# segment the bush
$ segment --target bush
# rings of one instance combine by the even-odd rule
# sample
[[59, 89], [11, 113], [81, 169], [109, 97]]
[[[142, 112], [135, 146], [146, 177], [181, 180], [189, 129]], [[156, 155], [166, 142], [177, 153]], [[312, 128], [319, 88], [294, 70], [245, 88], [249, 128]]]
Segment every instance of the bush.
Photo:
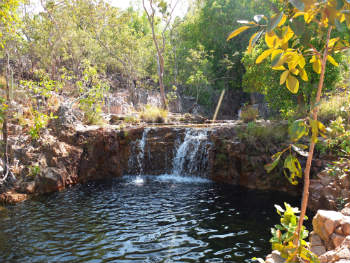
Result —
[[271, 144], [279, 143], [283, 142], [288, 135], [288, 126], [283, 124], [276, 125], [268, 124], [258, 124], [254, 122], [249, 122], [246, 128], [239, 129], [237, 134], [240, 139], [245, 141], [253, 145], [258, 141], [265, 142], [266, 144], [273, 143]]
[[255, 121], [257, 118], [259, 113], [257, 109], [249, 105], [248, 106], [244, 106], [241, 111], [241, 117], [240, 117], [243, 121], [247, 123], [253, 121]]
[[328, 98], [326, 98], [322, 99], [319, 105], [319, 119], [323, 122], [328, 123], [333, 120], [335, 120], [339, 117], [343, 117], [341, 118], [348, 120], [350, 119], [350, 94], [346, 94], [344, 91], [344, 93], [335, 95]]
[[148, 123], [165, 123], [166, 119], [167, 119], [168, 111], [166, 110], [161, 109], [157, 107], [149, 105], [146, 105], [144, 110], [140, 113], [140, 119]]
[[[271, 70], [271, 64], [267, 59], [260, 64], [256, 64], [256, 59], [267, 47], [264, 41], [260, 41], [254, 48], [251, 53], [246, 52], [241, 60], [246, 70], [243, 76], [243, 80], [242, 84], [245, 92], [257, 92], [265, 95], [265, 100], [273, 110], [277, 110], [281, 112], [282, 117], [287, 118], [291, 110], [298, 114], [304, 111], [303, 107], [312, 104], [316, 95], [318, 80], [319, 82], [319, 75], [311, 70], [312, 64], [306, 64], [306, 69], [309, 73], [309, 81], [307, 82], [301, 81], [298, 94], [293, 94], [286, 88], [279, 85], [280, 76], [280, 72], [275, 70]], [[333, 58], [340, 63], [339, 67], [332, 66], [326, 67], [326, 71], [324, 83], [324, 90], [329, 92], [335, 89], [337, 84], [341, 79], [341, 70], [347, 71], [346, 62], [340, 52]]]

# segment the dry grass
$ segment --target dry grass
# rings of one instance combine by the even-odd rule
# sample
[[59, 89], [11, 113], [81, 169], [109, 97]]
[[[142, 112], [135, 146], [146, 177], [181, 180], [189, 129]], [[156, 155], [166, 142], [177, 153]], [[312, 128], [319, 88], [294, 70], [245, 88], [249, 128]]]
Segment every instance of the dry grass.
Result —
[[259, 113], [258, 109], [255, 108], [249, 105], [244, 107], [243, 107], [241, 111], [241, 118], [244, 122], [249, 123], [247, 122], [255, 121], [257, 118]]
[[140, 111], [139, 118], [143, 121], [144, 121], [148, 123], [165, 123], [167, 119], [168, 113], [168, 111], [154, 106], [148, 105], [146, 105], [144, 110], [141, 113]]
[[345, 118], [343, 119], [349, 120], [350, 118], [350, 95], [345, 92], [343, 92], [343, 93], [331, 96], [332, 97], [322, 99], [320, 102], [319, 107], [319, 115], [318, 113], [319, 119], [323, 122], [328, 123], [332, 120], [334, 120], [340, 117]]

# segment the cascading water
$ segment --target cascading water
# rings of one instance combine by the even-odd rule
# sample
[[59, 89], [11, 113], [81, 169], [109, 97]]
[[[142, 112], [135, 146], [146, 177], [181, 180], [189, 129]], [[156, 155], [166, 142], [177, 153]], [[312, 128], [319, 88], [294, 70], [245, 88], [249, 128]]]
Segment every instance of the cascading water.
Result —
[[183, 142], [179, 146], [176, 151], [176, 154], [173, 160], [173, 167], [172, 174], [179, 176], [206, 176], [209, 162], [208, 161], [208, 152], [210, 148], [211, 144], [208, 138], [208, 129], [187, 129], [185, 135]]
[[[129, 169], [131, 169], [136, 166], [137, 168], [137, 173], [139, 177], [135, 180], [140, 180], [140, 175], [144, 175], [144, 163], [145, 149], [147, 142], [147, 138], [148, 132], [152, 129], [148, 128], [145, 128], [142, 135], [141, 139], [136, 141], [133, 146], [132, 148], [132, 152], [131, 157], [129, 160]], [[137, 154], [134, 153], [138, 152], [137, 153]]]

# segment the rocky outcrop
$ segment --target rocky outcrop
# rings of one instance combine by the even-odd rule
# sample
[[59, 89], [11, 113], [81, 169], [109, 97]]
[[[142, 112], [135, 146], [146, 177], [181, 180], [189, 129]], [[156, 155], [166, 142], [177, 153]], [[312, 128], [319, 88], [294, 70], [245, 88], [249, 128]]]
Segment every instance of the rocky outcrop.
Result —
[[311, 251], [318, 255], [321, 263], [341, 263], [350, 262], [350, 208], [344, 208], [341, 213], [339, 212], [327, 210], [319, 210], [316, 215], [313, 219], [313, 231], [310, 235], [310, 241]]
[[350, 202], [350, 175], [349, 171], [350, 165], [350, 160], [344, 160], [340, 164], [338, 163], [335, 169], [332, 170], [328, 168], [321, 172], [317, 174], [317, 178], [311, 180], [310, 185], [310, 189], [309, 208], [315, 211], [318, 209], [322, 209], [337, 210], [342, 209], [344, 205]]
[[[188, 145], [186, 164], [192, 165], [190, 171], [191, 175], [205, 175], [213, 180], [258, 189], [273, 189], [296, 193], [295, 189], [287, 180], [280, 176], [282, 170], [276, 169], [272, 174], [267, 174], [264, 169], [264, 165], [270, 161], [271, 155], [278, 151], [283, 136], [274, 138], [275, 128], [280, 124], [263, 122], [256, 124], [256, 129], [268, 129], [271, 134], [255, 138], [254, 142], [246, 138], [247, 125], [239, 122], [195, 125], [169, 125], [146, 127], [141, 126], [121, 129], [117, 126], [112, 125], [104, 127], [92, 126], [72, 125], [71, 120], [66, 117], [67, 121], [63, 123], [55, 121], [50, 124], [52, 133], [45, 132], [39, 141], [31, 142], [28, 138], [17, 147], [13, 147], [15, 157], [21, 165], [17, 167], [19, 176], [12, 192], [29, 196], [35, 194], [47, 193], [61, 190], [73, 184], [120, 176], [124, 174], [137, 174], [141, 173], [157, 175], [172, 172], [176, 153], [186, 136], [193, 137], [195, 141], [206, 140], [207, 144], [195, 145]], [[205, 173], [196, 170], [193, 164], [205, 160]], [[206, 147], [197, 158], [192, 160], [193, 151], [199, 151], [196, 147]], [[195, 130], [205, 131], [205, 139], [200, 134], [189, 132]], [[143, 140], [142, 153], [139, 144]], [[11, 200], [8, 196], [1, 200]], [[65, 111], [61, 109], [63, 116]], [[14, 201], [21, 198], [13, 198]]]

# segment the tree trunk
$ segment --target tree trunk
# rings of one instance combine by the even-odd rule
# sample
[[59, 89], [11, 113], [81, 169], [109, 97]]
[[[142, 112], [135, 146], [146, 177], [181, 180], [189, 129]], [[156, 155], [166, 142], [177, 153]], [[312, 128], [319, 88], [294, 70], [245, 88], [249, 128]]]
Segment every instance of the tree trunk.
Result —
[[3, 151], [4, 149], [3, 156], [3, 163], [4, 167], [3, 176], [2, 180], [6, 180], [7, 175], [9, 174], [8, 159], [8, 112], [10, 105], [10, 85], [9, 87], [10, 79], [10, 67], [9, 54], [6, 52], [7, 63], [6, 68], [6, 72], [5, 76], [6, 82], [6, 91], [5, 103], [8, 107], [4, 112], [3, 121], [3, 125], [2, 129], [3, 135]]
[[[296, 231], [296, 236], [294, 241], [294, 245], [299, 246], [300, 232], [302, 227], [306, 212], [308, 201], [309, 196], [310, 174], [312, 160], [315, 146], [315, 142], [311, 139], [307, 161], [306, 166], [304, 173], [304, 180], [303, 193], [301, 205], [301, 210], [297, 228]], [[315, 102], [315, 106], [312, 112], [314, 122], [317, 121], [318, 115], [318, 106], [317, 106], [319, 102], [321, 97], [324, 80], [325, 71], [326, 67], [328, 52], [328, 47], [330, 36], [332, 29], [331, 25], [329, 27], [327, 35], [326, 45], [323, 53], [320, 78], [318, 88]]]
[[[142, 1], [144, 10], [147, 14], [148, 20], [151, 26], [152, 34], [153, 41], [156, 48], [157, 54], [158, 74], [159, 79], [159, 83], [161, 98], [162, 109], [167, 109], [167, 102], [165, 94], [165, 90], [163, 81], [164, 73], [164, 64], [163, 53], [164, 49], [161, 49], [158, 42], [155, 31], [154, 25], [155, 21], [154, 22], [155, 11], [152, 5], [152, 0], [150, 3], [152, 9], [152, 13], [150, 15], [146, 8], [144, 0]], [[163, 41], [164, 44], [164, 35], [162, 35]]]

